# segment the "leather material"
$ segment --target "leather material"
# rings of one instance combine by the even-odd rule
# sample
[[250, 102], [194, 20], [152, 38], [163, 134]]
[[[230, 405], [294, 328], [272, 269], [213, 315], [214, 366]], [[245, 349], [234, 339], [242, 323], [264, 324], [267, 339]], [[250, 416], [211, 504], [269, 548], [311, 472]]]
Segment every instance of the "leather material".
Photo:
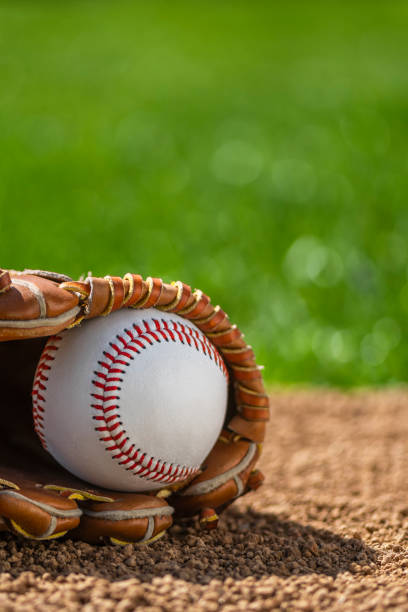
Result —
[[[217, 526], [219, 512], [237, 497], [260, 485], [263, 478], [256, 467], [265, 433], [265, 424], [269, 417], [269, 399], [264, 389], [261, 370], [257, 365], [252, 348], [246, 345], [240, 330], [220, 307], [214, 306], [207, 295], [180, 282], [168, 284], [157, 278], [143, 278], [136, 274], [127, 274], [123, 277], [87, 278], [78, 282], [54, 272], [30, 271], [19, 272], [0, 270], [0, 326], [1, 428], [3, 435], [0, 447], [0, 529], [7, 529], [26, 537], [37, 539], [60, 537], [66, 534], [93, 542], [107, 540], [117, 544], [132, 542], [148, 543], [160, 537], [172, 523], [174, 509], [178, 517], [199, 513], [203, 527], [210, 529]], [[154, 308], [175, 313], [194, 322], [219, 350], [230, 373], [229, 407], [223, 431], [197, 476], [190, 481], [149, 494], [120, 493], [99, 488], [74, 477], [60, 466], [43, 450], [32, 425], [30, 392], [36, 366], [46, 338], [66, 328], [80, 324], [85, 319], [104, 315], [125, 308]]]

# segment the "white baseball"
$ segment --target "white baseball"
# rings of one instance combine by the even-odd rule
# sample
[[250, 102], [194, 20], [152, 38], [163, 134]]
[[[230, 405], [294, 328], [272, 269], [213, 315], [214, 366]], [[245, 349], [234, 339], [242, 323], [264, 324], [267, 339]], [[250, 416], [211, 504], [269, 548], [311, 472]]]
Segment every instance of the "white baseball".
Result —
[[197, 472], [218, 438], [224, 422], [227, 404], [228, 373], [220, 354], [205, 335], [192, 323], [176, 315], [152, 309], [144, 310], [124, 309], [108, 316], [86, 321], [81, 327], [65, 331], [49, 339], [38, 364], [33, 387], [33, 409], [34, 425], [43, 445], [59, 463], [76, 476], [98, 486], [114, 490], [131, 491], [152, 490], [181, 481]]

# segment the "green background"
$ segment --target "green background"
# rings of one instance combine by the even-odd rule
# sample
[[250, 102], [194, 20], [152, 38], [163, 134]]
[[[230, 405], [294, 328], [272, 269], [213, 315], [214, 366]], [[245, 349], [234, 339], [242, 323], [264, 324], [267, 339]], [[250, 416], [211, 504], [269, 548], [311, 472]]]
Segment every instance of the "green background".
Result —
[[128, 271], [184, 281], [209, 293], [246, 332], [246, 338], [255, 348], [269, 381], [347, 385], [405, 382], [408, 362], [406, 319], [408, 312], [407, 235], [408, 3], [395, 1], [182, 2], [10, 1], [0, 3], [0, 260], [2, 267], [52, 269], [77, 277], [84, 273], [121, 275]]

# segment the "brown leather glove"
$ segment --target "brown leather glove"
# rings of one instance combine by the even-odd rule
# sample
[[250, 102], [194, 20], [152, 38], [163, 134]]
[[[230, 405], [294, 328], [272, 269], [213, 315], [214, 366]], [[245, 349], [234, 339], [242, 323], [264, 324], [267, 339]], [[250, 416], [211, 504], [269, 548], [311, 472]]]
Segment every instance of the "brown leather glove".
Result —
[[[217, 513], [239, 496], [260, 485], [264, 477], [255, 467], [258, 460], [268, 418], [268, 397], [265, 392], [260, 369], [256, 364], [252, 348], [245, 344], [241, 333], [220, 307], [212, 305], [208, 296], [180, 282], [168, 284], [157, 278], [142, 279], [139, 275], [127, 274], [123, 277], [89, 278], [76, 282], [65, 276], [48, 272], [27, 270], [22, 272], [0, 270], [0, 366], [1, 370], [2, 436], [0, 447], [0, 527], [33, 539], [49, 539], [68, 534], [92, 542], [107, 539], [114, 543], [150, 542], [160, 537], [172, 523], [174, 513], [179, 516], [199, 514], [202, 525], [207, 528], [216, 527], [218, 520]], [[123, 493], [98, 488], [73, 476], [56, 463], [43, 449], [33, 430], [31, 407], [31, 387], [37, 363], [47, 337], [89, 318], [107, 315], [123, 307], [136, 308], [153, 308], [174, 313], [193, 321], [219, 350], [230, 373], [229, 407], [223, 431], [199, 472], [192, 480], [146, 494]]]

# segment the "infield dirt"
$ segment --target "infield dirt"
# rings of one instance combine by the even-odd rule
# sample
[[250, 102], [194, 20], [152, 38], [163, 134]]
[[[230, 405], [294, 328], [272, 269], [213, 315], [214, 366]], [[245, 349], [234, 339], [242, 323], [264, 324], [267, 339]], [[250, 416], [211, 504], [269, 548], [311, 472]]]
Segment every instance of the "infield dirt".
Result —
[[266, 484], [257, 491], [236, 502], [222, 517], [219, 530], [208, 533], [200, 532], [192, 521], [174, 526], [167, 536], [150, 546], [95, 546], [71, 541], [31, 542], [18, 539], [9, 534], [0, 534], [0, 611], [39, 610], [129, 611], [133, 610], [185, 612], [194, 610], [219, 611], [250, 610], [355, 611], [408, 610], [408, 390], [396, 390], [347, 393], [310, 391], [273, 391], [271, 421], [260, 467], [266, 475]]

